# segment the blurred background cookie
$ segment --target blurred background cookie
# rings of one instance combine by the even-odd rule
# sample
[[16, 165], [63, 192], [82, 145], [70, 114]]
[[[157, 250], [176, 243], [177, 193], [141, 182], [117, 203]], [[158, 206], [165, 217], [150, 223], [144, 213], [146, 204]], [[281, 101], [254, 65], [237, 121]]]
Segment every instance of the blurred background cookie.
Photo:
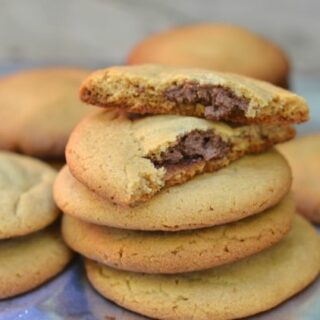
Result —
[[156, 63], [176, 66], [191, 67], [197, 67], [219, 71], [236, 73], [267, 81], [279, 86], [287, 87], [290, 68], [289, 60], [285, 52], [280, 49], [277, 45], [253, 32], [241, 27], [224, 24], [199, 24], [185, 26], [172, 29], [152, 35], [141, 42], [132, 50], [127, 59], [128, 64], [133, 64]]
[[279, 145], [279, 150], [284, 154], [293, 170], [293, 189], [295, 196], [298, 212], [302, 214], [315, 223], [320, 223], [320, 134], [318, 133], [301, 137], [291, 142]]
[[89, 108], [80, 102], [78, 98], [78, 89], [82, 80], [88, 75], [87, 70], [66, 68], [49, 68], [25, 71], [7, 76], [0, 80], [0, 116], [1, 120], [0, 135], [0, 148], [2, 149], [20, 152], [25, 154], [47, 159], [53, 159], [64, 160], [64, 149], [70, 132], [77, 122], [88, 112]]

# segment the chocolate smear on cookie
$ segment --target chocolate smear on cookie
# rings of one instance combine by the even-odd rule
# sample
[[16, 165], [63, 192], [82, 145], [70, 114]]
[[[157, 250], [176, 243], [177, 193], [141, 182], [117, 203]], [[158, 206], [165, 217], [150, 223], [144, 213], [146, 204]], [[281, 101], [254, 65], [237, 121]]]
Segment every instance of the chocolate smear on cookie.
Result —
[[207, 161], [221, 159], [227, 155], [231, 151], [232, 147], [230, 142], [223, 141], [221, 137], [209, 130], [207, 131], [194, 130], [189, 133], [178, 138], [177, 143], [166, 150], [165, 152], [161, 153], [160, 158], [150, 157], [150, 159], [156, 167], [181, 164], [188, 164], [201, 161]]
[[168, 100], [181, 104], [181, 103], [188, 104], [200, 104], [205, 106], [204, 117], [210, 120], [218, 121], [222, 119], [228, 119], [232, 120], [233, 117], [245, 117], [245, 111], [247, 110], [249, 103], [248, 99], [244, 97], [237, 97], [231, 90], [221, 86], [211, 85], [201, 85], [193, 82], [189, 82], [182, 85], [173, 86], [167, 89], [164, 94]]

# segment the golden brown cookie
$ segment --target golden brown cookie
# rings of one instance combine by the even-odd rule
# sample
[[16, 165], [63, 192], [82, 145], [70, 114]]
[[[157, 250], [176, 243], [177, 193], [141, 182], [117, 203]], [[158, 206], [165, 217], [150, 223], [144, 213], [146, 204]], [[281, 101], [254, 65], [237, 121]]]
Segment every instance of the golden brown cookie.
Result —
[[159, 319], [208, 320], [217, 319], [221, 320], [246, 317], [273, 308], [307, 287], [318, 276], [320, 265], [320, 248], [319, 237], [311, 225], [301, 218], [297, 217], [292, 230], [287, 237], [274, 246], [254, 256], [229, 264], [204, 271], [172, 275], [156, 275], [135, 273], [117, 270], [89, 260], [85, 262], [88, 279], [99, 293], [116, 303], [128, 309], [150, 317]]
[[25, 235], [41, 229], [52, 223], [58, 217], [60, 213], [54, 202], [52, 195], [52, 188], [54, 180], [56, 176], [56, 171], [45, 163], [39, 160], [25, 156], [3, 151], [0, 151], [0, 158], [0, 239], [8, 238]]
[[279, 86], [287, 87], [288, 83], [288, 76], [290, 67], [288, 57], [277, 45], [253, 32], [241, 27], [224, 24], [198, 24], [174, 28], [166, 31], [153, 34], [139, 43], [135, 47], [130, 53], [128, 59], [128, 64], [139, 64], [152, 63], [185, 67], [194, 67], [224, 72], [231, 72], [262, 80], [267, 81]]
[[90, 189], [115, 203], [132, 206], [148, 200], [165, 187], [183, 183], [202, 173], [215, 171], [246, 154], [265, 151], [275, 144], [289, 139], [294, 136], [294, 129], [286, 126], [256, 125], [231, 126], [226, 124], [192, 117], [169, 115], [161, 115], [146, 117], [131, 118], [128, 114], [112, 110], [100, 110], [84, 119], [76, 128], [71, 135], [66, 150], [67, 163], [73, 175]]
[[215, 121], [227, 121], [239, 123], [268, 123], [274, 124], [299, 123], [308, 120], [308, 108], [304, 99], [293, 93], [265, 82], [230, 73], [222, 73], [200, 69], [172, 67], [160, 65], [137, 65], [135, 66], [126, 66], [112, 67], [94, 72], [83, 82], [80, 92], [81, 99], [90, 104], [108, 108], [116, 107], [132, 113], [175, 114], [201, 117]]
[[42, 284], [62, 271], [72, 258], [72, 251], [63, 243], [57, 227], [51, 227], [47, 229], [30, 235], [14, 239], [0, 241], [0, 299], [11, 297], [33, 289]]
[[264, 212], [236, 222], [220, 226], [189, 231], [172, 232], [138, 231], [125, 230], [90, 224], [68, 215], [63, 216], [62, 232], [64, 239], [71, 248], [86, 257], [115, 268], [134, 272], [153, 273], [180, 273], [206, 269], [232, 262], [254, 254], [273, 245], [282, 239], [290, 230], [295, 211], [294, 204], [291, 197], [286, 197], [280, 204]]
[[0, 148], [43, 158], [64, 159], [64, 149], [68, 138], [71, 131], [76, 124], [90, 109], [78, 100], [78, 88], [83, 79], [88, 75], [89, 71], [80, 69], [66, 68], [52, 68], [24, 71], [4, 77], [0, 81], [0, 117], [1, 121], [0, 134]]
[[230, 165], [214, 173], [201, 175], [184, 184], [165, 189], [149, 201], [132, 208], [112, 204], [88, 189], [74, 178], [66, 167], [59, 173], [54, 186], [54, 197], [61, 210], [68, 214], [89, 222], [118, 228], [136, 230], [156, 230], [171, 231], [202, 228], [236, 221], [267, 209], [278, 203], [289, 191], [291, 184], [291, 171], [285, 159], [278, 153], [273, 150], [259, 155], [246, 156]]
[[293, 170], [293, 189], [295, 196], [298, 211], [311, 221], [316, 223], [320, 223], [320, 133], [309, 135], [297, 139], [292, 142], [280, 145], [278, 149], [284, 154]]

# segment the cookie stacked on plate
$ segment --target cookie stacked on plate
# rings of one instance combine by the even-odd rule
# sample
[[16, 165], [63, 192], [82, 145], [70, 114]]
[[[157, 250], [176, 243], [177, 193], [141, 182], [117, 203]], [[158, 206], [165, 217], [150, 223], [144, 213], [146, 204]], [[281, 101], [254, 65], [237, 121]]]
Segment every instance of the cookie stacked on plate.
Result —
[[153, 65], [132, 67], [116, 67], [95, 72], [83, 83], [80, 94], [83, 101], [103, 107], [84, 119], [71, 134], [66, 151], [67, 165], [59, 174], [54, 187], [55, 200], [65, 213], [63, 221], [63, 236], [69, 246], [86, 257], [86, 269], [89, 280], [101, 294], [126, 308], [154, 318], [169, 319], [227, 319], [247, 316], [271, 308], [301, 290], [315, 278], [319, 272], [320, 256], [318, 237], [311, 226], [301, 218], [294, 218], [295, 209], [290, 195], [291, 179], [290, 169], [284, 158], [271, 147], [276, 144], [293, 138], [294, 130], [291, 125], [308, 119], [308, 109], [304, 100], [299, 96], [266, 83], [239, 76], [192, 69], [187, 70]]
[[58, 225], [51, 225], [58, 217], [60, 213], [53, 200], [52, 193], [52, 186], [57, 172], [46, 164], [36, 159], [8, 152], [0, 152], [0, 202], [1, 206], [0, 217], [0, 299], [11, 297], [33, 289], [54, 276], [62, 270], [72, 258], [72, 252], [64, 243], [60, 234]]

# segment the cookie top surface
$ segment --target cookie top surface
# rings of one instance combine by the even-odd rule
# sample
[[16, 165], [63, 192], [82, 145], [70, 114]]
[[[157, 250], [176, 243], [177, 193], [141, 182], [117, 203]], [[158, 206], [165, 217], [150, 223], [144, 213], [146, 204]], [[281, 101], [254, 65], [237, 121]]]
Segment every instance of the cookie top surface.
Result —
[[293, 190], [295, 195], [298, 211], [312, 221], [320, 224], [320, 134], [313, 134], [298, 138], [291, 142], [280, 145], [278, 148], [288, 160], [293, 172]]
[[29, 157], [8, 152], [0, 151], [0, 186], [1, 190], [0, 195], [0, 239], [9, 238], [28, 234], [41, 229], [53, 222], [59, 215], [59, 211], [53, 200], [52, 193], [52, 188], [54, 180], [56, 176], [56, 171], [43, 162]]
[[302, 122], [308, 120], [308, 106], [303, 98], [291, 92], [275, 86], [269, 83], [239, 75], [192, 68], [183, 68], [160, 65], [145, 64], [147, 65], [123, 66], [117, 66], [96, 71], [89, 76], [83, 83], [80, 90], [80, 96], [83, 101], [91, 104], [107, 108], [116, 107], [133, 113], [172, 114], [195, 116], [216, 121], [228, 121], [238, 123], [268, 123], [277, 124]]
[[26, 154], [43, 158], [53, 158], [64, 159], [64, 150], [69, 134], [78, 121], [91, 110], [78, 99], [78, 89], [83, 79], [88, 75], [89, 71], [80, 69], [62, 68], [50, 68], [25, 71], [7, 76], [0, 79], [0, 116], [2, 123], [0, 130], [0, 148], [13, 151], [18, 151]]
[[147, 273], [180, 273], [206, 269], [216, 266], [232, 262], [251, 255], [263, 250], [281, 240], [290, 230], [295, 211], [294, 204], [291, 197], [286, 197], [280, 204], [264, 212], [236, 222], [220, 226], [189, 231], [183, 231], [170, 233], [166, 232], [154, 232], [124, 230], [91, 224], [64, 214], [62, 231], [64, 239], [72, 249], [89, 258], [118, 269]]
[[315, 279], [319, 272], [320, 259], [319, 238], [313, 227], [301, 218], [297, 217], [292, 230], [287, 237], [274, 246], [256, 255], [239, 261], [205, 271], [174, 275], [155, 275], [135, 273], [117, 270], [92, 261], [86, 260], [86, 269], [89, 280], [102, 295], [124, 307], [139, 313], [159, 319], [197, 319], [201, 320], [218, 319], [230, 319], [246, 317], [272, 308], [289, 298], [303, 289]]
[[154, 63], [167, 65], [189, 67], [195, 67], [219, 71], [236, 73], [270, 82], [280, 86], [286, 86], [289, 70], [289, 63], [288, 58], [282, 50], [270, 41], [244, 28], [230, 25], [218, 24], [200, 24], [175, 28], [170, 30], [154, 34], [142, 41], [133, 49], [128, 58], [128, 64], [135, 64]]
[[161, 190], [172, 185], [181, 184], [204, 172], [212, 172], [226, 166], [233, 161], [249, 153], [265, 151], [278, 142], [285, 141], [291, 138], [294, 134], [293, 128], [287, 126], [255, 125], [232, 126], [219, 122], [210, 121], [193, 117], [170, 115], [160, 115], [145, 117], [131, 117], [121, 112], [112, 110], [99, 110], [82, 120], [71, 134], [66, 150], [66, 158], [70, 169], [75, 177], [93, 191], [114, 203], [131, 206], [135, 206], [152, 198]]
[[0, 299], [11, 297], [33, 289], [54, 276], [62, 270], [72, 258], [72, 252], [64, 243], [59, 233], [58, 228], [53, 228], [49, 228], [24, 237], [13, 239], [0, 241], [0, 257], [1, 261], [0, 268]]
[[61, 210], [68, 214], [93, 223], [126, 229], [141, 230], [162, 230], [172, 231], [198, 228], [222, 224], [238, 220], [262, 211], [278, 203], [289, 191], [291, 184], [291, 171], [285, 159], [278, 153], [273, 150], [259, 155], [246, 156], [230, 165], [214, 173], [201, 175], [186, 183], [166, 189], [150, 200], [136, 207], [131, 208], [112, 204], [88, 189], [74, 178], [66, 167], [59, 173], [54, 186], [54, 197]]

